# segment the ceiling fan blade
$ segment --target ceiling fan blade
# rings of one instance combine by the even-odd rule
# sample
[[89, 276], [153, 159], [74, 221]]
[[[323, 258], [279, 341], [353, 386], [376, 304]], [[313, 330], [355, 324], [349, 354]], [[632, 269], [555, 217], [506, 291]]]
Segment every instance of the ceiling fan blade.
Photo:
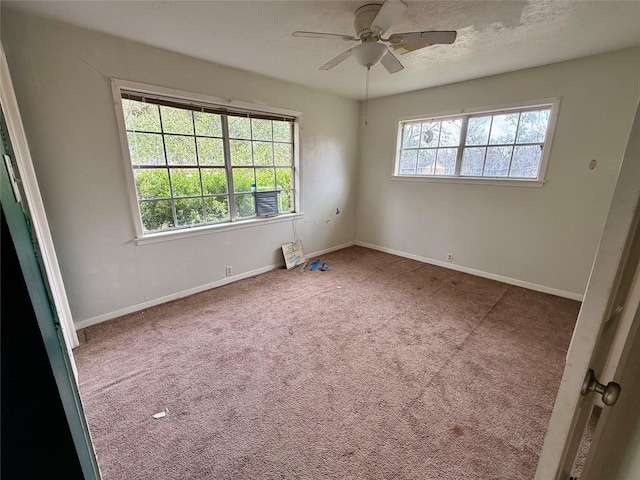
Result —
[[381, 58], [381, 63], [390, 74], [396, 73], [400, 71], [404, 68], [398, 59], [389, 51]]
[[358, 39], [352, 36], [346, 35], [328, 33], [316, 32], [298, 31], [292, 32], [292, 36], [297, 37], [315, 38], [330, 39], [340, 39], [346, 41], [358, 41]]
[[407, 4], [400, 0], [386, 0], [382, 5], [376, 16], [371, 23], [370, 28], [378, 35], [380, 35], [389, 29], [402, 15], [407, 8]]
[[410, 44], [391, 44], [390, 49], [396, 54], [403, 55], [424, 48], [428, 47], [430, 45]]
[[334, 67], [345, 60], [351, 55], [351, 50], [353, 49], [349, 49], [331, 60], [319, 68], [321, 70], [328, 70]]
[[389, 41], [393, 46], [398, 45], [424, 45], [447, 44], [453, 44], [457, 36], [457, 31], [424, 31], [420, 32], [399, 33], [390, 35], [389, 39], [383, 41]]

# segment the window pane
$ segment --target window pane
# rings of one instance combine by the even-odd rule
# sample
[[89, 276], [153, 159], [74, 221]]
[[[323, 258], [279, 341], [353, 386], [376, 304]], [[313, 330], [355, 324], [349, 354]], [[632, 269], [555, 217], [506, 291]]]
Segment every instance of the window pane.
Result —
[[416, 148], [420, 146], [420, 141], [421, 123], [406, 123], [403, 127], [403, 135], [402, 148]]
[[532, 111], [521, 113], [520, 125], [519, 126], [517, 138], [517, 143], [540, 143], [544, 142], [546, 134], [550, 112], [549, 108], [544, 110]]
[[251, 139], [251, 128], [250, 119], [245, 117], [241, 117], [229, 116], [228, 118], [229, 138], [246, 139]]
[[436, 157], [436, 149], [430, 149], [426, 150], [420, 150], [418, 154], [417, 169], [416, 173], [420, 175], [431, 175], [433, 174]]
[[487, 152], [485, 167], [483, 175], [486, 177], [506, 177], [509, 172], [509, 166], [513, 147], [510, 146], [506, 147], [488, 147]]
[[422, 124], [420, 147], [437, 147], [438, 145], [440, 130], [441, 122], [426, 122]]
[[273, 144], [269, 142], [253, 142], [253, 157], [255, 165], [260, 165], [269, 166], [273, 165]]
[[226, 197], [204, 197], [205, 215], [205, 222], [218, 222], [228, 220], [230, 219], [229, 214], [228, 201]]
[[164, 150], [162, 140], [162, 135], [158, 134], [151, 134], [131, 132], [127, 132], [128, 142], [131, 161], [133, 165], [165, 165]]
[[469, 118], [467, 129], [466, 145], [485, 145], [488, 143], [489, 135], [489, 131], [491, 124], [491, 116], [485, 116], [483, 117], [473, 117]]
[[140, 203], [140, 212], [144, 231], [155, 231], [175, 227], [171, 200], [162, 200], [160, 201], [146, 201]]
[[220, 115], [216, 114], [200, 112], [194, 112], [195, 126], [197, 135], [221, 137], [223, 136], [222, 132], [221, 119]]
[[435, 175], [442, 175], [451, 176], [455, 175], [456, 158], [457, 154], [457, 148], [449, 148], [445, 149], [437, 149], [437, 161], [435, 167]]
[[171, 165], [197, 165], [195, 143], [194, 137], [190, 137], [170, 135], [164, 135], [168, 163]]
[[292, 170], [289, 168], [275, 168], [276, 174], [276, 189], [281, 190], [289, 190], [291, 187]]
[[154, 169], [134, 169], [134, 176], [138, 198], [141, 199], [166, 198], [170, 198], [169, 179], [167, 169]]
[[516, 146], [514, 149], [513, 158], [509, 177], [530, 178], [537, 178], [542, 154], [542, 145], [533, 145], [531, 146]]
[[275, 190], [275, 169], [271, 168], [261, 168], [256, 170], [256, 190], [260, 191], [264, 191]]
[[219, 165], [221, 166], [225, 164], [224, 159], [224, 153], [223, 140], [215, 138], [199, 138], [198, 136], [197, 141], [198, 156], [200, 165]]
[[160, 120], [158, 106], [156, 105], [130, 100], [122, 99], [123, 112], [126, 128], [127, 130], [131, 130], [155, 132], [160, 132]]
[[178, 197], [202, 195], [200, 180], [200, 174], [198, 169], [170, 169], [172, 191], [174, 197]]
[[463, 176], [482, 176], [483, 172], [484, 161], [486, 150], [484, 147], [464, 148], [460, 174]]
[[282, 143], [273, 144], [274, 151], [275, 165], [282, 166], [287, 166], [292, 164], [292, 158], [291, 145]]
[[193, 125], [192, 111], [183, 109], [165, 106], [160, 106], [160, 110], [162, 122], [162, 125], [164, 133], [194, 134]]
[[293, 209], [293, 205], [292, 198], [293, 192], [289, 191], [280, 191], [278, 194], [278, 212], [291, 212]]
[[203, 223], [203, 199], [201, 198], [195, 198], [175, 200], [176, 217], [178, 226], [194, 225], [196, 224]]
[[258, 119], [251, 119], [252, 129], [252, 138], [255, 140], [265, 140], [272, 141], [272, 128], [270, 120]]
[[460, 142], [461, 127], [462, 123], [462, 119], [456, 119], [452, 120], [441, 121], [441, 127], [439, 143], [439, 147], [446, 146], [458, 146]]
[[254, 168], [233, 168], [233, 184], [234, 192], [238, 193], [241, 192], [251, 192], [255, 186]]
[[244, 218], [251, 217], [255, 216], [255, 205], [254, 198], [253, 194], [244, 194], [240, 195], [235, 195], [236, 213], [237, 218]]
[[281, 121], [273, 121], [273, 140], [281, 142], [291, 142], [292, 138], [291, 136], [292, 126], [291, 122]]
[[508, 114], [494, 115], [493, 120], [489, 144], [503, 144], [514, 143], [519, 113], [510, 113]]
[[227, 181], [225, 169], [221, 168], [211, 169], [213, 168], [203, 168], [201, 171], [202, 187], [205, 195], [222, 194], [227, 193]]
[[417, 150], [404, 150], [401, 152], [400, 169], [400, 175], [415, 174], [416, 172], [417, 156], [418, 152]]
[[230, 149], [231, 161], [232, 165], [252, 165], [252, 153], [251, 142], [246, 141], [230, 140]]

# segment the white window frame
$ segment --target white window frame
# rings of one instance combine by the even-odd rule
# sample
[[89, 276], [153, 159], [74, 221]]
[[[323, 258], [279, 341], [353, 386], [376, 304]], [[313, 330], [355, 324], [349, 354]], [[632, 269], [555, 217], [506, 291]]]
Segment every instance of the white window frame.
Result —
[[[560, 103], [561, 97], [553, 97], [508, 104], [475, 108], [463, 109], [452, 111], [429, 114], [416, 115], [398, 118], [396, 122], [396, 141], [393, 159], [391, 179], [397, 181], [470, 184], [530, 187], [542, 187], [546, 181], [546, 174]], [[490, 114], [494, 115], [536, 107], [550, 107], [551, 109], [538, 177], [534, 179], [502, 177], [485, 177], [430, 175], [399, 175], [403, 124], [412, 121], [444, 120], [450, 118]], [[459, 172], [460, 159], [462, 152], [464, 139], [461, 134], [459, 149], [461, 149], [456, 166], [456, 172]]]
[[[141, 245], [225, 231], [296, 220], [303, 217], [301, 170], [300, 130], [302, 121], [302, 112], [217, 97], [120, 79], [111, 79], [111, 85], [126, 174], [126, 180], [130, 209], [136, 236], [135, 243]], [[144, 95], [169, 97], [179, 102], [193, 102], [232, 109], [293, 117], [293, 158], [294, 212], [280, 214], [274, 217], [261, 218], [257, 217], [221, 223], [180, 228], [155, 232], [144, 232], [130, 155], [122, 104], [122, 91], [134, 91]]]

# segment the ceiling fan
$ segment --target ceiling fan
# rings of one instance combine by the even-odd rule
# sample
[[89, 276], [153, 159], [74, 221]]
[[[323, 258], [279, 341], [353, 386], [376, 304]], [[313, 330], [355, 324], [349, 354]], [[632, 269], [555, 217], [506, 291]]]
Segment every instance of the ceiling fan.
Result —
[[[360, 44], [342, 53], [320, 67], [320, 70], [329, 70], [342, 62], [351, 56], [355, 58], [357, 62], [368, 70], [380, 62], [390, 74], [400, 72], [404, 67], [396, 57], [391, 50], [403, 54], [435, 44], [450, 44], [454, 42], [457, 35], [456, 31], [428, 31], [391, 34], [388, 38], [383, 38], [383, 34], [398, 20], [407, 8], [407, 4], [400, 0], [386, 0], [382, 3], [376, 3], [363, 5], [356, 10], [354, 24], [356, 36], [327, 33], [299, 31], [293, 32], [293, 37], [304, 37], [330, 39], [338, 39], [351, 42], [360, 41]], [[390, 45], [391, 49], [386, 44]]]

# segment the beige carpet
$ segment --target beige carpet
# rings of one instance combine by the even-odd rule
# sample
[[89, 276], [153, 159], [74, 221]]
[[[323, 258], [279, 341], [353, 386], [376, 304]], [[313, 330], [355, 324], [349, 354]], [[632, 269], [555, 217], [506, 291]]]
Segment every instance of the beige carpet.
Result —
[[[329, 265], [329, 271], [274, 271], [82, 330], [83, 344], [75, 350], [80, 378], [80, 389], [104, 479], [532, 479], [564, 365], [564, 359], [580, 303], [358, 247], [351, 247], [322, 257]], [[166, 417], [155, 420], [152, 415], [168, 408]]]

